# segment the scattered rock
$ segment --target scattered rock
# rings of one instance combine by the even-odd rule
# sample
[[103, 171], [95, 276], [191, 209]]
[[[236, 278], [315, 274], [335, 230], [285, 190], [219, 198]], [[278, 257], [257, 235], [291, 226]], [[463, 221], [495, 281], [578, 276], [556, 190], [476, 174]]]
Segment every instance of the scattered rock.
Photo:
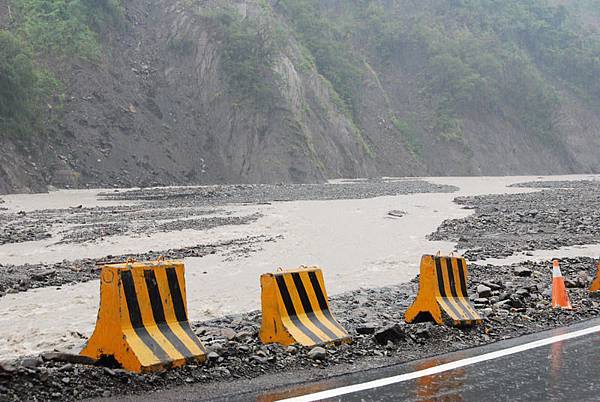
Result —
[[515, 275], [519, 276], [520, 277], [527, 277], [531, 276], [533, 271], [531, 269], [524, 267], [519, 267], [515, 269]]
[[492, 290], [490, 287], [483, 285], [478, 285], [477, 288], [478, 297], [481, 298], [487, 298], [491, 297], [492, 293], [491, 294]]
[[431, 338], [431, 333], [429, 328], [420, 328], [415, 332], [415, 336], [418, 338], [426, 339]]
[[39, 366], [43, 361], [40, 357], [27, 357], [22, 359], [21, 358], [20, 365], [24, 367], [31, 368], [35, 368]]
[[568, 288], [574, 288], [579, 287], [579, 286], [578, 282], [572, 280], [568, 278], [564, 278], [565, 286]]
[[237, 334], [235, 330], [225, 327], [227, 328], [222, 328], [220, 329], [221, 335], [225, 337], [229, 340], [231, 340], [235, 339]]
[[586, 271], [579, 271], [576, 281], [578, 286], [576, 287], [588, 287], [591, 283], [593, 279]]
[[390, 216], [400, 218], [406, 215], [406, 213], [405, 211], [397, 210], [391, 210], [393, 211], [389, 211], [388, 214]]
[[379, 327], [379, 325], [375, 323], [366, 323], [356, 328], [356, 332], [359, 334], [364, 335], [369, 335], [375, 333], [375, 332]]
[[96, 362], [96, 360], [90, 357], [84, 356], [77, 354], [70, 353], [64, 352], [46, 352], [41, 355], [41, 358], [45, 361], [64, 362], [76, 364], [89, 365], [94, 365]]
[[327, 358], [327, 351], [322, 347], [317, 346], [312, 349], [308, 352], [308, 357], [313, 360], [326, 360]]
[[398, 324], [394, 324], [383, 328], [379, 330], [374, 333], [374, 338], [378, 344], [383, 345], [387, 344], [388, 341], [397, 342], [401, 341], [405, 339], [406, 335], [403, 328]]
[[503, 289], [503, 286], [500, 284], [489, 281], [483, 281], [482, 284], [488, 287], [492, 290], [499, 290]]
[[239, 340], [243, 340], [249, 338], [253, 336], [253, 333], [249, 331], [239, 331], [241, 332], [237, 332], [235, 336], [235, 339]]
[[17, 370], [17, 368], [15, 362], [11, 361], [0, 361], [0, 373], [4, 372], [5, 373], [11, 373]]
[[518, 288], [515, 294], [518, 296], [523, 297], [530, 295], [529, 294], [529, 290], [528, 290], [524, 288]]

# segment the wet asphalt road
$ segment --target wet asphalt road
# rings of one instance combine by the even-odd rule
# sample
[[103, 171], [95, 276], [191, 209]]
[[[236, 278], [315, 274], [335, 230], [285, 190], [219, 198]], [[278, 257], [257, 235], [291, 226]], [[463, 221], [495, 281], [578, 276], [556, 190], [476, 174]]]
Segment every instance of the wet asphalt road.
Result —
[[[495, 359], [416, 379], [328, 399], [326, 401], [425, 401], [429, 400], [462, 401], [502, 400], [513, 401], [583, 401], [600, 400], [600, 333], [596, 333], [559, 342]], [[262, 393], [255, 400], [269, 401], [322, 391], [425, 369], [430, 367], [503, 349], [599, 324], [600, 320], [594, 320], [585, 324], [556, 330], [483, 347], [402, 365], [353, 374], [327, 381], [277, 392]]]
[[[600, 323], [599, 318], [569, 326], [500, 342], [488, 345], [403, 364], [357, 371], [349, 374], [331, 372], [328, 380], [312, 381], [307, 373], [282, 373], [278, 375], [252, 379], [242, 379], [215, 385], [196, 384], [192, 386], [160, 391], [152, 394], [122, 397], [110, 400], [143, 402], [154, 401], [248, 401], [269, 402], [304, 396], [309, 400], [344, 401], [546, 401], [600, 401]], [[327, 399], [320, 399], [309, 396], [315, 393], [400, 375], [501, 351], [534, 342], [591, 328], [596, 327], [593, 333], [450, 370], [390, 385], [347, 394]]]

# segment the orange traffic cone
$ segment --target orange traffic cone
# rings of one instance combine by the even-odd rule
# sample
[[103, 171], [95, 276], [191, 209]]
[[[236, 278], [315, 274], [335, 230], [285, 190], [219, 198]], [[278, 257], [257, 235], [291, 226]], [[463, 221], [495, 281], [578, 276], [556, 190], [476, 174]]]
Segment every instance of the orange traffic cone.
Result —
[[558, 260], [553, 260], [553, 270], [552, 293], [552, 307], [555, 308], [572, 309], [569, 299], [567, 291], [565, 285], [564, 278], [561, 273], [559, 266]]
[[591, 292], [595, 292], [600, 290], [600, 262], [597, 267], [597, 273], [595, 278], [593, 281], [589, 290]]

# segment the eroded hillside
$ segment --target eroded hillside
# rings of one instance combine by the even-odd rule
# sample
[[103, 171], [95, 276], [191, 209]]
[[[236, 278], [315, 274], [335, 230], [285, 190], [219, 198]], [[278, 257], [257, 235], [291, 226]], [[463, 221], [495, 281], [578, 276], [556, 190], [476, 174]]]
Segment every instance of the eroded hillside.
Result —
[[72, 0], [57, 13], [50, 13], [36, 0], [0, 0], [0, 50], [20, 63], [0, 63], [0, 78], [24, 93], [19, 97], [0, 100], [3, 148], [0, 154], [0, 191], [43, 191], [50, 184], [58, 187], [163, 185], [226, 182], [314, 182], [336, 177], [590, 172], [600, 170], [600, 160], [594, 155], [600, 143], [599, 89], [593, 77], [600, 69], [597, 40], [568, 8], [547, 5], [543, 0], [501, 2], [480, 0], [434, 1], [237, 0], [223, 1]]

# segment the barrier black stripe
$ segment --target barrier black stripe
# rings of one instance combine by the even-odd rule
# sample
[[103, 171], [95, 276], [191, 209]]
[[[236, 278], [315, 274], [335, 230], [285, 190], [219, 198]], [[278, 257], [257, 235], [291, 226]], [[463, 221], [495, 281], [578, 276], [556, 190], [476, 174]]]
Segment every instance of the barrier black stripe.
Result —
[[129, 314], [131, 324], [136, 334], [142, 341], [154, 354], [163, 363], [170, 361], [171, 359], [165, 351], [149, 333], [144, 326], [133, 279], [131, 271], [127, 270], [120, 273], [123, 286], [125, 298]]
[[337, 328], [344, 333], [347, 334], [347, 332], [337, 321], [333, 316], [330, 311], [328, 306], [327, 301], [323, 293], [319, 282], [316, 273], [313, 271], [308, 272], [309, 278], [315, 292], [320, 308], [323, 313], [329, 320]]
[[292, 273], [292, 278], [295, 284], [303, 306], [305, 312], [310, 321], [326, 335], [332, 339], [337, 339], [338, 337], [328, 328], [323, 324], [315, 314], [308, 295], [301, 278], [298, 272]]
[[175, 315], [178, 321], [188, 321], [186, 310], [184, 305], [183, 298], [175, 268], [171, 267], [166, 269], [167, 279], [172, 300], [174, 309]]
[[176, 268], [170, 267], [165, 269], [169, 288], [171, 295], [174, 310], [176, 318], [179, 322], [184, 331], [202, 351], [207, 351], [204, 347], [191, 328], [189, 324], [183, 298], [177, 275]]
[[448, 276], [450, 284], [451, 293], [454, 298], [458, 298], [458, 296], [455, 279], [454, 276], [452, 264], [452, 259], [448, 257], [444, 260], [446, 260], [446, 266], [448, 274]]
[[463, 317], [461, 318], [471, 318], [471, 314], [467, 306], [465, 306], [465, 302], [464, 298], [458, 296], [456, 280], [455, 279], [452, 264], [452, 258], [448, 257], [445, 258], [447, 271], [448, 273], [448, 277], [450, 284], [451, 294], [454, 299], [458, 305], [457, 308], [461, 310]]
[[442, 298], [446, 299], [447, 297], [444, 285], [444, 279], [441, 265], [441, 261], [440, 257], [434, 257], [436, 273], [437, 273], [438, 284], [438, 288], [441, 296]]
[[[438, 281], [438, 287], [441, 297], [446, 300], [450, 300], [446, 294], [444, 286], [444, 280], [443, 273], [441, 265], [441, 257], [434, 257], [435, 265]], [[448, 301], [446, 304], [450, 310], [454, 313], [458, 320], [461, 318], [461, 314], [457, 311], [454, 305]]]
[[162, 303], [160, 292], [158, 287], [155, 274], [153, 270], [144, 270], [144, 276], [154, 317], [154, 321], [158, 324], [167, 322], [166, 321], [164, 310]]
[[474, 320], [480, 320], [480, 317], [476, 313], [474, 306], [470, 305], [468, 298], [466, 283], [466, 271], [463, 262], [463, 258], [457, 258], [457, 264], [459, 275], [459, 281], [460, 287], [462, 294], [465, 299], [465, 303], [469, 303], [471, 308], [467, 310], [471, 316]]
[[206, 353], [206, 349], [204, 345], [201, 342], [198, 337], [193, 331], [188, 321], [183, 321], [185, 322], [179, 322], [179, 324], [184, 331], [189, 337], [199, 348], [203, 353]]
[[274, 275], [286, 310], [289, 317], [297, 328], [305, 335], [309, 338], [315, 343], [321, 343], [324, 341], [315, 334], [307, 328], [305, 326], [299, 319], [292, 300], [286, 285], [283, 275]]
[[167, 324], [163, 305], [154, 270], [144, 270], [144, 275], [154, 319], [158, 327], [161, 332], [175, 348], [180, 353], [185, 357], [193, 357], [194, 355], [182, 341], [172, 330], [168, 324]]
[[466, 283], [466, 277], [465, 268], [463, 265], [463, 260], [464, 259], [461, 258], [457, 259], [458, 266], [459, 276], [460, 287], [464, 297], [468, 297]]
[[459, 297], [458, 294], [456, 281], [454, 277], [454, 274], [452, 266], [452, 259], [447, 256], [446, 261], [451, 289], [452, 296], [456, 299], [457, 303], [462, 306], [463, 311], [464, 315], [468, 318], [474, 318], [468, 306], [466, 304], [470, 302], [464, 298], [466, 297]]

